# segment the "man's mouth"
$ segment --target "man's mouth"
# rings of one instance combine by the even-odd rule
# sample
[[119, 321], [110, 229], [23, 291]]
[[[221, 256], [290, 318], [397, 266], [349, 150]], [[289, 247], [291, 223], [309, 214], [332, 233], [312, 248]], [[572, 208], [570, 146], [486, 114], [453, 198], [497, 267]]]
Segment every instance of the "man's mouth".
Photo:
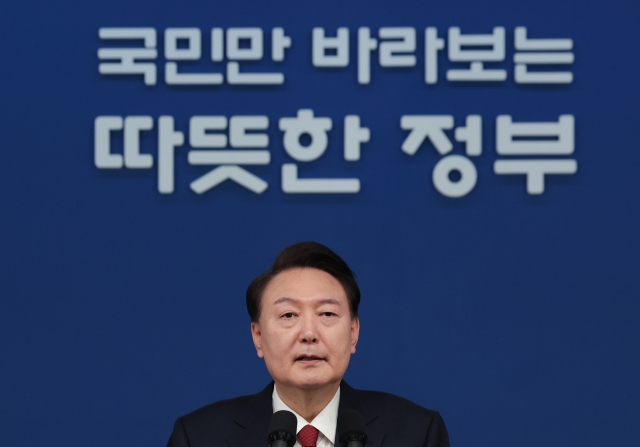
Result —
[[303, 355], [296, 358], [296, 361], [309, 361], [324, 360], [323, 358], [318, 356], [312, 355]]

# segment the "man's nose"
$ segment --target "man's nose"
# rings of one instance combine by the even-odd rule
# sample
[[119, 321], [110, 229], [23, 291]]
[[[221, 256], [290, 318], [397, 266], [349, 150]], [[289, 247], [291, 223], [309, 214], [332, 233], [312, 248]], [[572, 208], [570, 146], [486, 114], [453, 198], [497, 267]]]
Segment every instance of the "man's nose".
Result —
[[300, 340], [304, 343], [315, 343], [317, 340], [316, 334], [314, 332], [310, 331], [306, 331], [303, 335], [302, 333], [302, 340]]
[[315, 343], [317, 340], [317, 332], [316, 323], [314, 316], [309, 315], [304, 317], [303, 318], [302, 325], [300, 333], [300, 341], [304, 343]]

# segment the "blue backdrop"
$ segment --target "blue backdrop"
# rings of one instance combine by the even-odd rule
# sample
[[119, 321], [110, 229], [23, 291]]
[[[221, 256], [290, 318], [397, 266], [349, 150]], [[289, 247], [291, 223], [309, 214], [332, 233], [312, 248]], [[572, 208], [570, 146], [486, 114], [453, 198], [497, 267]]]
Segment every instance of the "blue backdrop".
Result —
[[[3, 63], [0, 243], [0, 431], [6, 446], [62, 446], [165, 445], [175, 418], [212, 401], [260, 391], [270, 378], [253, 348], [244, 303], [245, 288], [285, 245], [302, 240], [318, 240], [336, 250], [355, 270], [362, 290], [361, 339], [346, 378], [355, 387], [393, 392], [442, 413], [454, 446], [632, 446], [640, 438], [639, 283], [638, 121], [638, 5], [634, 2], [545, 0], [521, 2], [495, 0], [484, 2], [349, 1], [205, 2], [99, 1], [9, 2], [0, 6]], [[229, 180], [200, 195], [188, 185], [216, 167], [189, 164], [189, 119], [197, 115], [269, 117], [269, 164], [243, 167], [269, 185], [260, 195]], [[169, 85], [165, 80], [165, 29], [183, 26], [202, 30], [202, 55], [197, 61], [178, 61], [179, 72], [226, 73], [226, 61], [211, 61], [211, 28], [256, 27], [264, 30], [265, 56], [258, 62], [240, 61], [241, 72], [284, 73], [283, 85]], [[544, 194], [527, 194], [525, 175], [496, 175], [493, 163], [506, 157], [496, 153], [496, 116], [510, 114], [515, 122], [557, 122], [561, 114], [575, 116], [575, 152], [559, 158], [577, 161], [577, 173], [546, 176]], [[469, 114], [482, 117], [482, 155], [469, 157], [477, 172], [476, 187], [462, 198], [445, 197], [433, 186], [432, 172], [442, 156], [428, 140], [411, 156], [400, 149], [409, 132], [399, 126], [402, 115], [451, 115], [458, 129]], [[99, 169], [94, 163], [94, 120], [100, 116], [151, 116], [154, 130], [142, 132], [140, 151], [154, 157], [153, 169]], [[519, 84], [514, 78], [514, 33], [517, 26], [527, 27], [530, 38], [573, 39], [574, 63], [541, 69], [573, 73], [572, 84]], [[463, 34], [490, 34], [496, 26], [506, 30], [504, 59], [485, 66], [506, 71], [506, 81], [458, 82], [446, 80], [447, 70], [465, 68], [465, 63], [448, 60], [449, 27], [460, 27]], [[143, 47], [142, 41], [101, 40], [100, 27], [150, 27], [157, 35], [156, 84], [145, 85], [142, 75], [100, 74], [99, 48]], [[415, 67], [380, 67], [377, 50], [371, 53], [371, 83], [357, 83], [358, 27], [369, 27], [375, 39], [381, 27], [413, 27], [417, 37]], [[297, 162], [285, 149], [278, 119], [295, 115], [302, 108], [333, 120], [326, 152], [314, 162]], [[281, 187], [281, 165], [297, 163], [300, 178], [358, 178], [360, 192], [340, 194], [287, 194]], [[158, 193], [158, 117], [171, 115], [186, 141], [175, 149], [175, 191], [169, 194]], [[350, 56], [348, 67], [323, 68], [312, 65], [312, 29], [318, 26], [334, 37], [339, 26], [349, 28]], [[343, 118], [355, 114], [371, 132], [357, 162], [343, 157]], [[434, 27], [447, 44], [438, 54], [438, 82], [425, 84], [425, 27]], [[272, 61], [270, 45], [273, 27], [281, 27], [293, 41], [282, 62]], [[445, 131], [455, 155], [467, 156], [452, 127]], [[111, 153], [123, 154], [123, 131], [111, 132]]]

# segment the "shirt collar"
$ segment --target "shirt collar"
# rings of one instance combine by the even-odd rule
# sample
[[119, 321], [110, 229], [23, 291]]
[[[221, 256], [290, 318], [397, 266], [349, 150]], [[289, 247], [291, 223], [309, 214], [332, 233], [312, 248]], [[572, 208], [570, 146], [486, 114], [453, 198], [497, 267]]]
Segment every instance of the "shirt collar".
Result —
[[306, 425], [311, 425], [317, 429], [332, 443], [335, 441], [338, 411], [340, 398], [340, 386], [331, 401], [325, 407], [310, 423], [284, 403], [281, 399], [274, 384], [272, 399], [273, 412], [284, 410], [292, 412], [297, 417], [297, 433]]

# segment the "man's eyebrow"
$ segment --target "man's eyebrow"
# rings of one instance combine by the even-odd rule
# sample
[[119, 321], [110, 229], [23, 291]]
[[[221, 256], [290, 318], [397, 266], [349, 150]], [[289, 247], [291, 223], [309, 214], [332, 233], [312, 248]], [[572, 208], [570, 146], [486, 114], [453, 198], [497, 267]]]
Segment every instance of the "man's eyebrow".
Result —
[[318, 304], [322, 305], [325, 304], [340, 305], [340, 302], [337, 300], [333, 298], [327, 298], [319, 301]]
[[275, 305], [287, 302], [295, 302], [297, 301], [292, 298], [286, 297], [281, 297], [274, 302], [274, 306]]
[[[337, 299], [331, 298], [324, 298], [317, 302], [318, 305], [330, 304], [331, 305], [340, 305], [340, 303]], [[278, 305], [278, 304], [290, 302], [291, 303], [296, 303], [299, 301], [298, 300], [288, 297], [282, 297], [277, 299], [274, 303], [274, 305]]]

